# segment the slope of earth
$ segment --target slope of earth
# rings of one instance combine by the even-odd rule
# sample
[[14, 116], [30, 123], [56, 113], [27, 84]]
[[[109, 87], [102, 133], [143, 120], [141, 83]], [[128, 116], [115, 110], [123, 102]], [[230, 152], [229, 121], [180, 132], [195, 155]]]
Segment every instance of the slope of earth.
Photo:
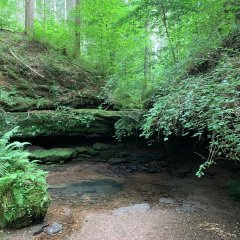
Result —
[[104, 77], [92, 69], [90, 70], [83, 67], [79, 60], [74, 60], [64, 54], [64, 50], [56, 50], [50, 49], [45, 45], [28, 38], [23, 34], [12, 33], [7, 31], [0, 31], [0, 106], [6, 111], [21, 111], [41, 109], [54, 109], [67, 106], [75, 108], [95, 107], [99, 105], [98, 98], [96, 97], [103, 82]]

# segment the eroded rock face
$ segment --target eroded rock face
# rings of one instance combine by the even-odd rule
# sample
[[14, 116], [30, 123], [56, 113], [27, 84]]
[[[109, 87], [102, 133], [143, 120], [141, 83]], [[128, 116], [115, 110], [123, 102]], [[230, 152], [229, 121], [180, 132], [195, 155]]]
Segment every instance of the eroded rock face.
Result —
[[[46, 111], [16, 112], [12, 113], [6, 113], [6, 116], [14, 120], [19, 129], [18, 133], [16, 133], [15, 137], [22, 137], [24, 138], [40, 136], [82, 136], [90, 138], [92, 137], [111, 138], [114, 134], [114, 124], [119, 118], [125, 114], [124, 112], [114, 111], [108, 111], [92, 109], [75, 109], [77, 110], [53, 111], [48, 110]], [[4, 132], [6, 129], [6, 124], [4, 121], [0, 123], [0, 132]]]

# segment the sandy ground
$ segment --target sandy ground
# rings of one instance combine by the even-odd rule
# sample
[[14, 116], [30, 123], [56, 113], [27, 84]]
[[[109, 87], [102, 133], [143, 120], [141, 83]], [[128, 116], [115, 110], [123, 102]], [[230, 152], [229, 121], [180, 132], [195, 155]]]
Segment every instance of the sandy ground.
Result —
[[[0, 240], [49, 240], [156, 240], [193, 240], [198, 239], [215, 240], [223, 240], [240, 239], [240, 203], [232, 201], [227, 195], [225, 187], [226, 182], [232, 173], [225, 172], [223, 169], [216, 170], [216, 174], [212, 177], [201, 179], [191, 176], [181, 179], [171, 176], [166, 172], [155, 174], [136, 174], [132, 176], [123, 177], [115, 176], [109, 170], [107, 164], [97, 163], [84, 163], [76, 165], [63, 166], [51, 171], [48, 180], [51, 185], [60, 184], [67, 181], [72, 182], [82, 179], [116, 179], [124, 184], [123, 190], [113, 195], [97, 201], [92, 201], [91, 196], [86, 194], [80, 199], [71, 196], [61, 198], [53, 193], [52, 196], [53, 200], [46, 217], [45, 223], [52, 223], [54, 220], [64, 225], [64, 230], [56, 235], [52, 236], [42, 233], [35, 237], [31, 235], [41, 227], [35, 226], [17, 231], [8, 231], [0, 232]], [[117, 208], [143, 202], [147, 202], [151, 205], [151, 209], [145, 212], [132, 212], [121, 215], [116, 215], [112, 212]], [[176, 203], [173, 205], [168, 205], [159, 203], [159, 198], [171, 198]]]

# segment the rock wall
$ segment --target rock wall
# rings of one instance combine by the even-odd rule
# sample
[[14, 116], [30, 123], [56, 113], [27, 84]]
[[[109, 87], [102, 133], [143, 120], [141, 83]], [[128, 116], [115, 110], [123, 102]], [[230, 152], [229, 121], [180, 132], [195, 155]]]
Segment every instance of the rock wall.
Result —
[[[20, 137], [25, 138], [39, 136], [75, 136], [98, 137], [112, 137], [114, 134], [114, 125], [117, 120], [122, 116], [124, 116], [125, 112], [113, 111], [109, 111], [89, 109], [76, 109], [78, 110], [46, 111], [32, 111], [28, 112], [6, 113], [4, 118], [11, 119], [15, 126], [19, 126], [19, 130], [15, 137]], [[0, 132], [4, 132], [7, 127], [7, 122], [2, 120], [0, 123]]]

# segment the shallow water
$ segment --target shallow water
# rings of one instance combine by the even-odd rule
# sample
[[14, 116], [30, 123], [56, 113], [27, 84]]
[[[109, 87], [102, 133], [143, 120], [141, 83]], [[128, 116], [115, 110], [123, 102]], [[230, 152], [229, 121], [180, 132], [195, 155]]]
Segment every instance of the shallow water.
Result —
[[116, 180], [110, 179], [98, 179], [94, 180], [81, 180], [76, 182], [60, 184], [61, 185], [54, 185], [50, 187], [49, 191], [50, 193], [54, 198], [62, 201], [67, 200], [75, 204], [80, 204], [88, 202], [92, 202], [92, 203], [96, 202], [101, 201], [105, 198], [109, 198], [114, 194], [123, 190], [123, 184]]
[[[180, 233], [184, 228], [187, 234], [191, 232], [197, 236], [203, 234], [204, 238], [191, 238], [194, 239], [237, 239], [240, 237], [238, 221], [240, 224], [239, 214], [240, 204], [229, 199], [225, 190], [222, 186], [230, 174], [224, 170], [219, 170], [214, 177], [198, 179], [193, 174], [187, 177], [182, 179], [171, 176], [166, 170], [159, 173], [153, 174], [138, 172], [129, 175], [121, 174], [121, 168], [113, 167], [105, 163], [83, 162], [78, 162], [57, 166], [48, 166], [49, 172], [48, 182], [50, 185], [49, 189], [52, 199], [52, 203], [50, 207], [45, 222], [50, 223], [56, 221], [64, 224], [64, 230], [62, 235], [58, 235], [54, 238], [45, 234], [40, 235], [35, 239], [45, 240], [51, 239], [55, 240], [62, 239], [83, 239], [81, 238], [68, 238], [68, 236], [75, 233], [79, 236], [82, 236], [80, 231], [85, 224], [88, 232], [92, 232], [91, 228], [99, 223], [92, 223], [88, 226], [85, 217], [91, 213], [95, 214], [94, 219], [100, 217], [96, 214], [108, 212], [105, 219], [100, 220], [105, 221], [115, 229], [114, 222], [107, 222], [112, 216], [111, 211], [118, 208], [145, 202], [150, 204], [151, 208], [150, 215], [150, 219], [153, 218], [150, 222], [151, 226], [155, 226], [157, 219], [163, 219], [162, 213], [167, 218], [157, 225], [154, 231], [156, 236], [154, 239], [158, 240], [158, 233], [162, 228], [163, 223], [169, 230], [173, 223], [180, 229]], [[0, 235], [0, 240], [32, 240], [32, 233], [38, 230], [40, 226], [36, 226], [16, 231], [5, 232]], [[173, 206], [167, 206], [159, 202], [160, 198], [171, 198], [177, 204]], [[215, 231], [220, 231], [221, 235], [223, 230], [227, 233], [226, 237], [213, 237]], [[142, 219], [141, 217], [129, 222], [127, 225], [135, 224]], [[205, 228], [204, 233], [199, 232], [200, 228]], [[180, 219], [176, 224], [175, 219], [176, 215]], [[118, 226], [123, 223], [117, 221]], [[217, 226], [219, 228], [213, 227], [208, 226]], [[193, 225], [189, 225], [192, 221]], [[205, 223], [204, 227], [201, 223]], [[190, 226], [192, 230], [188, 230]], [[212, 231], [211, 235], [208, 231]], [[186, 238], [178, 238], [182, 240]]]

